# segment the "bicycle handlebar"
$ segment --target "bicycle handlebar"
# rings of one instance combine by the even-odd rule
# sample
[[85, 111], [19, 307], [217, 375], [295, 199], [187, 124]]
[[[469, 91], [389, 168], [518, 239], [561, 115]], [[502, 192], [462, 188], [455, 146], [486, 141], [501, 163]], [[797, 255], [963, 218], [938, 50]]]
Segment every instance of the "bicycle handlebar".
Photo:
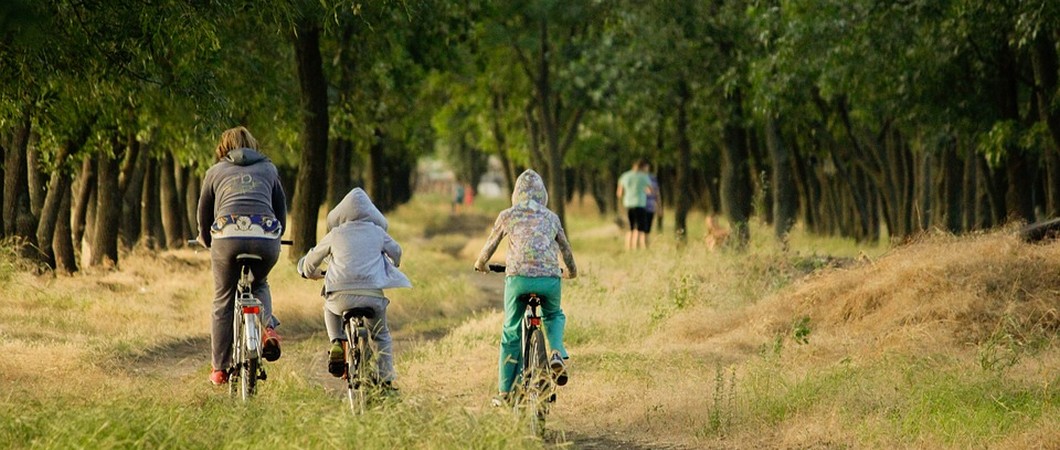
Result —
[[[482, 273], [506, 273], [506, 265], [499, 263], [487, 263], [487, 270]], [[568, 273], [566, 269], [561, 268], [561, 278], [569, 278]]]
[[[188, 240], [187, 239], [186, 244], [190, 247], [204, 247], [201, 242], [196, 239]], [[293, 245], [293, 240], [287, 240], [281, 239], [280, 242], [281, 245], [289, 245], [287, 246]]]

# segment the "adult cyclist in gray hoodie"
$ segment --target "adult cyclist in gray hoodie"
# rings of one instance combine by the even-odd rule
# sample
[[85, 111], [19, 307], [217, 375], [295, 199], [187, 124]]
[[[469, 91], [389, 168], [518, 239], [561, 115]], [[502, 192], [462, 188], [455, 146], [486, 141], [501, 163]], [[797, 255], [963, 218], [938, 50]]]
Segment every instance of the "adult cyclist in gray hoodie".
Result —
[[249, 264], [253, 275], [252, 292], [263, 303], [263, 316], [266, 327], [262, 352], [265, 360], [274, 361], [280, 357], [280, 339], [274, 329], [280, 323], [272, 314], [272, 301], [268, 281], [268, 275], [280, 255], [280, 239], [286, 224], [286, 199], [275, 165], [257, 150], [257, 142], [245, 127], [237, 127], [224, 131], [215, 152], [217, 161], [205, 174], [198, 204], [198, 221], [199, 241], [210, 250], [215, 289], [211, 329], [212, 361], [211, 382], [217, 385], [226, 383], [232, 356], [234, 297], [240, 272], [235, 256], [244, 253], [259, 255], [262, 259]]
[[[324, 318], [330, 341], [328, 372], [337, 377], [343, 376], [345, 364], [342, 341], [346, 339], [343, 329], [342, 316], [344, 311], [357, 307], [371, 309], [374, 315], [366, 320], [377, 350], [377, 374], [384, 387], [391, 387], [394, 379], [392, 344], [386, 313], [389, 300], [384, 296], [383, 289], [390, 288], [412, 287], [408, 278], [398, 270], [402, 255], [401, 247], [387, 232], [388, 222], [361, 188], [354, 188], [327, 216], [327, 234], [298, 263], [298, 272], [305, 278], [324, 279]], [[326, 274], [321, 268], [327, 264]]]

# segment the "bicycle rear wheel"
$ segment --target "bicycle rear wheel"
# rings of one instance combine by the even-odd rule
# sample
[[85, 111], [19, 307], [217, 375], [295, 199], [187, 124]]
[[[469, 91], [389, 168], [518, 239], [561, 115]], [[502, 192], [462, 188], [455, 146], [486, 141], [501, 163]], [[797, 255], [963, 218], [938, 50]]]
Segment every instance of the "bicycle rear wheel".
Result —
[[363, 329], [350, 324], [346, 327], [349, 339], [347, 343], [347, 368], [346, 373], [349, 403], [353, 414], [362, 414], [366, 409], [367, 403], [366, 392], [366, 372], [365, 367], [367, 363], [367, 340]]
[[240, 377], [240, 384], [242, 399], [245, 400], [249, 400], [256, 392], [257, 373], [259, 369], [260, 362], [260, 358], [251, 358], [241, 364]]
[[239, 365], [239, 371], [240, 391], [243, 400], [249, 400], [256, 392], [256, 385], [260, 368], [260, 356], [257, 351], [259, 347], [255, 345], [250, 339], [260, 339], [255, 337], [260, 335], [256, 332], [257, 326], [257, 322], [247, 322], [247, 315], [243, 315], [243, 339], [240, 340], [242, 359], [238, 361]]
[[547, 401], [549, 397], [548, 391], [550, 384], [549, 371], [544, 336], [541, 330], [538, 328], [533, 330], [529, 337], [527, 357], [524, 372], [524, 383], [526, 387], [525, 400], [527, 414], [530, 419], [531, 432], [536, 436], [542, 436], [544, 432], [545, 418], [548, 411]]

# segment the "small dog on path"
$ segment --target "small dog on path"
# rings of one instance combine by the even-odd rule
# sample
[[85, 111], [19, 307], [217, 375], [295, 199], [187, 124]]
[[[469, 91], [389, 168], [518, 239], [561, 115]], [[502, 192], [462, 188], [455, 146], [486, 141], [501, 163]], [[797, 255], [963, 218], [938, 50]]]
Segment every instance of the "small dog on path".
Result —
[[715, 249], [724, 245], [730, 233], [728, 229], [716, 223], [713, 216], [709, 215], [705, 218], [705, 229], [704, 242], [709, 252], [710, 251], [714, 251]]

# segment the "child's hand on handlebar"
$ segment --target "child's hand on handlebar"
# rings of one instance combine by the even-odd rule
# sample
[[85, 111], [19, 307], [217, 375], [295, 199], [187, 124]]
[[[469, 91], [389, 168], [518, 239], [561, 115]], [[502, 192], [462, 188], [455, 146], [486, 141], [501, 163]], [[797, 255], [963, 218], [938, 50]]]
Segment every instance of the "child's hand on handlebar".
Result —
[[476, 261], [475, 266], [474, 264], [474, 269], [476, 272], [487, 273], [489, 272], [489, 270], [486, 266], [485, 262], [481, 261]]

